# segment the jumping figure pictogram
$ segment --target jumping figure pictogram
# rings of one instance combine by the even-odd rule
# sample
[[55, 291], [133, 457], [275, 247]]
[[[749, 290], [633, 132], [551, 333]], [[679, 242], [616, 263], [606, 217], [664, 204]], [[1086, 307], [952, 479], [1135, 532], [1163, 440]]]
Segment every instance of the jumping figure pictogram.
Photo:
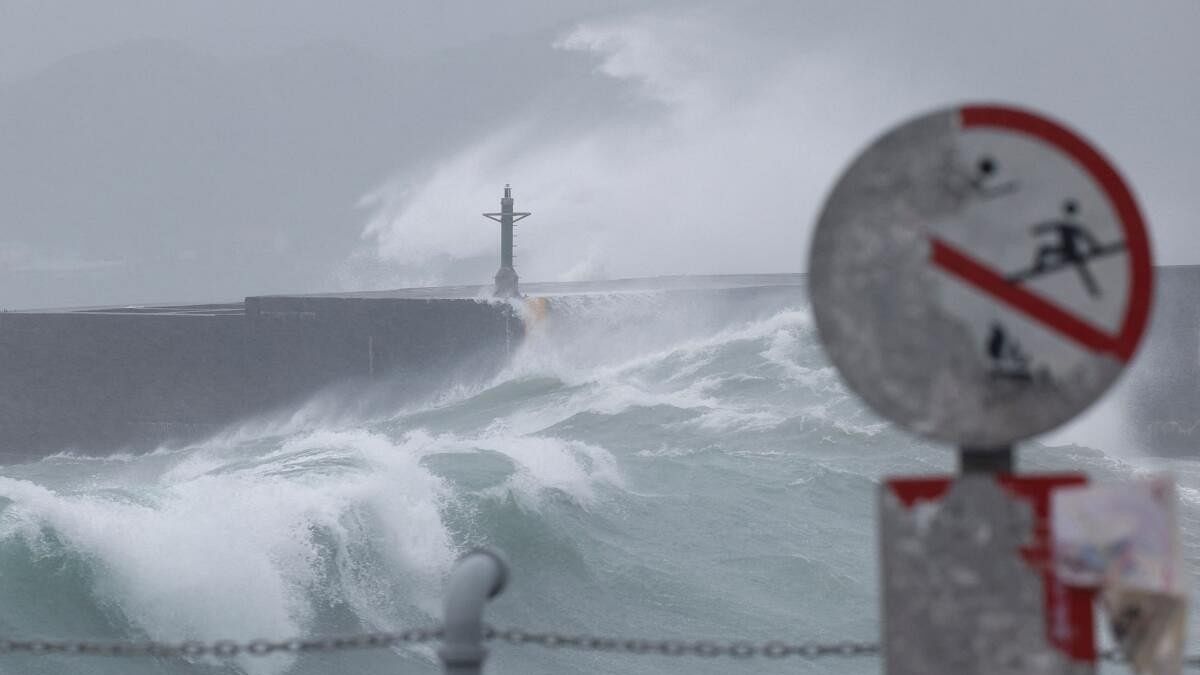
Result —
[[1121, 241], [1104, 244], [1100, 243], [1085, 226], [1073, 220], [1079, 205], [1073, 200], [1067, 200], [1063, 206], [1064, 218], [1034, 224], [1030, 229], [1033, 235], [1045, 239], [1048, 234], [1051, 240], [1038, 246], [1032, 266], [1009, 276], [1008, 281], [1018, 283], [1070, 267], [1075, 269], [1091, 296], [1100, 297], [1102, 292], [1088, 265], [1090, 260], [1123, 251], [1126, 245]]

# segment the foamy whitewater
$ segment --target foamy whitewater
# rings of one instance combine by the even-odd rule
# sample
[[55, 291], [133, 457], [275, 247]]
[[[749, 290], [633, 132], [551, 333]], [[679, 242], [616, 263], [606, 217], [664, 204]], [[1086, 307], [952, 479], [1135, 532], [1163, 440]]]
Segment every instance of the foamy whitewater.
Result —
[[[479, 543], [502, 548], [513, 562], [510, 586], [489, 608], [487, 620], [496, 626], [635, 637], [817, 641], [878, 640], [874, 503], [882, 475], [949, 472], [956, 465], [951, 450], [914, 439], [878, 419], [844, 389], [819, 347], [800, 288], [794, 300], [709, 307], [693, 295], [647, 292], [559, 299], [504, 372], [489, 382], [450, 382], [436, 399], [372, 419], [340, 418], [323, 411], [346, 408], [318, 400], [285, 416], [254, 420], [203, 443], [141, 455], [92, 458], [63, 455], [0, 470], [0, 636], [13, 637], [185, 640], [276, 638], [399, 629], [438, 623], [443, 582], [457, 556]], [[437, 673], [432, 647], [218, 661], [0, 656], [2, 673]], [[493, 644], [488, 670], [494, 673], [875, 673], [878, 659], [739, 661], [587, 653]], [[1104, 482], [1171, 467], [1181, 482], [1187, 559], [1194, 562], [1200, 540], [1200, 469], [1193, 461], [1143, 459], [1131, 447], [1086, 448], [1057, 438], [1058, 447], [1029, 442], [1019, 452], [1022, 471], [1076, 469]]]

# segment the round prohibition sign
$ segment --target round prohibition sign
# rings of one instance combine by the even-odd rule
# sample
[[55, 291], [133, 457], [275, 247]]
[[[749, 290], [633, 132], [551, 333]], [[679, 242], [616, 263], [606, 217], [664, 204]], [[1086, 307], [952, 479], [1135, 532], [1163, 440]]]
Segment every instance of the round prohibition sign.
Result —
[[999, 447], [1050, 430], [1075, 416], [1104, 393], [1135, 353], [1149, 319], [1153, 280], [1149, 240], [1136, 200], [1114, 167], [1084, 139], [1062, 125], [1029, 111], [997, 106], [967, 106], [936, 111], [908, 121], [876, 140], [852, 162], [831, 192], [819, 218], [810, 253], [809, 288], [818, 330], [829, 354], [849, 386], [882, 416], [925, 436], [977, 448]]

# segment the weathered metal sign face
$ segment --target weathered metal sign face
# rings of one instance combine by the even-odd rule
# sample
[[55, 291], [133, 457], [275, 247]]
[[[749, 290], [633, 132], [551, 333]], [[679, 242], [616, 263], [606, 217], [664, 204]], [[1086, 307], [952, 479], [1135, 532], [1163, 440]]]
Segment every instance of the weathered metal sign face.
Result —
[[1000, 107], [969, 106], [933, 112], [897, 127], [868, 147], [847, 169], [828, 198], [816, 228], [809, 265], [810, 296], [821, 339], [849, 386], [883, 416], [922, 435], [967, 446], [998, 447], [1049, 430], [1077, 415], [1107, 389], [1133, 355], [1146, 326], [1151, 302], [1152, 268], [1148, 238], [1137, 204], [1115, 169], [1082, 138], [1057, 123], [1026, 111]]

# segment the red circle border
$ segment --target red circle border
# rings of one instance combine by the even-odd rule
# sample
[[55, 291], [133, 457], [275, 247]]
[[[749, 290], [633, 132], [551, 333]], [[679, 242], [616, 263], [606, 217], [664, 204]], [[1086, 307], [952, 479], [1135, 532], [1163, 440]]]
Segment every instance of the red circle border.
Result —
[[1027, 111], [999, 106], [965, 106], [959, 110], [961, 128], [993, 127], [1013, 130], [1036, 138], [1056, 147], [1079, 164], [1100, 186], [1111, 202], [1125, 233], [1131, 268], [1131, 288], [1125, 315], [1114, 345], [1116, 355], [1125, 363], [1131, 359], [1141, 341], [1148, 323], [1152, 301], [1153, 275], [1149, 239], [1143, 217], [1130, 190], [1113, 165], [1080, 136], [1062, 125]]

